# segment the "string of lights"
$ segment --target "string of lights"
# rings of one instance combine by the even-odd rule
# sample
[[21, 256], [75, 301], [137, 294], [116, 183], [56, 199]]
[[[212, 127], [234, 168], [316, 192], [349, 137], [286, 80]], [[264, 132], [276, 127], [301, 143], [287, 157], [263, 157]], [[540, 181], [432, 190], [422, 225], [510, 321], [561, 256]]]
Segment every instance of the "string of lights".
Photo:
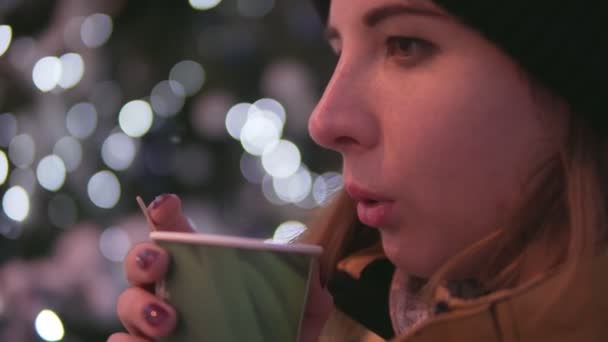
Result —
[[[0, 3], [0, 97], [0, 340], [15, 341], [101, 341], [118, 326], [112, 300], [126, 285], [120, 265], [129, 248], [148, 236], [145, 224], [133, 198], [138, 194], [149, 200], [162, 192], [176, 192], [182, 196], [186, 213], [201, 232], [260, 237], [282, 244], [305, 230], [306, 218], [341, 186], [341, 174], [326, 165], [337, 158], [317, 151], [306, 134], [306, 121], [324, 83], [312, 76], [326, 72], [331, 53], [320, 39], [320, 23], [309, 4], [297, 1], [249, 0], [184, 0], [173, 5], [160, 1], [89, 1], [63, 0], [38, 2], [39, 7], [27, 0]], [[27, 16], [46, 18], [38, 27], [32, 27]]]

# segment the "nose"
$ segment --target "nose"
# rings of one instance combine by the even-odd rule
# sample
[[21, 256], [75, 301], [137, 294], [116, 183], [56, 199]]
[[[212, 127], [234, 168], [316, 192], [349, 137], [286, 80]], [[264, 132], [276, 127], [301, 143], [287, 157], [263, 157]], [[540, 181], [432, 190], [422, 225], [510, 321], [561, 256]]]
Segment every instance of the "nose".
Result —
[[379, 126], [375, 116], [373, 105], [374, 101], [363, 73], [359, 73], [356, 68], [339, 63], [319, 102], [311, 115], [308, 124], [309, 134], [316, 143], [324, 147], [344, 154], [351, 151], [358, 151], [371, 148], [377, 143], [379, 136]]

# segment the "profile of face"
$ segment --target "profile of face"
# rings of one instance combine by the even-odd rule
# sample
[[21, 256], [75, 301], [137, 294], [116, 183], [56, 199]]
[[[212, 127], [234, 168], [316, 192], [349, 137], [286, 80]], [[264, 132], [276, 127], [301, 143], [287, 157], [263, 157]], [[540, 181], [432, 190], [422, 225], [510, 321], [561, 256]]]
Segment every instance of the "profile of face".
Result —
[[[524, 184], [538, 165], [557, 152], [564, 128], [563, 122], [535, 97], [530, 82], [517, 64], [497, 47], [429, 0], [332, 0], [327, 30], [329, 42], [339, 57], [333, 76], [309, 121], [309, 132], [316, 143], [340, 153], [343, 159], [343, 173], [346, 190], [357, 203], [358, 216], [362, 222], [379, 230], [386, 255], [400, 270], [420, 276], [429, 276], [449, 258], [503, 225], [516, 206], [523, 200]], [[459, 277], [471, 276], [483, 258], [464, 263], [454, 276]]]

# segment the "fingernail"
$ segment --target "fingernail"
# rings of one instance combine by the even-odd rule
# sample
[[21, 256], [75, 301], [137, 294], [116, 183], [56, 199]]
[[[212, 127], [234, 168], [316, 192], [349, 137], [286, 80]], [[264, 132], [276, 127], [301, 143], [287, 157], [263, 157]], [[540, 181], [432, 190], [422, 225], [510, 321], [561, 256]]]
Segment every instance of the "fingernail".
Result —
[[150, 205], [150, 209], [152, 209], [152, 210], [157, 208], [164, 202], [169, 198], [169, 194], [164, 194], [157, 196]]
[[162, 324], [167, 320], [168, 316], [167, 311], [160, 306], [156, 304], [148, 304], [144, 309], [143, 314], [146, 321], [152, 326], [156, 327]]
[[144, 250], [138, 253], [136, 257], [136, 262], [139, 267], [144, 270], [148, 269], [151, 264], [155, 262], [159, 255], [159, 252], [155, 250], [149, 249], [144, 249]]

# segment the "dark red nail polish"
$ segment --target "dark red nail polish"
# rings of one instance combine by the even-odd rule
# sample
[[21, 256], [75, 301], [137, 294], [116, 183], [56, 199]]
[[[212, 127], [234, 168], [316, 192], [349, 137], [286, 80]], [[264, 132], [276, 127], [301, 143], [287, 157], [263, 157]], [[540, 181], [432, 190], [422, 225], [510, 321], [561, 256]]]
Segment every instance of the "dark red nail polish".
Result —
[[146, 321], [152, 326], [157, 327], [164, 323], [168, 319], [168, 315], [167, 311], [160, 306], [156, 304], [148, 304], [144, 309], [143, 314]]
[[139, 267], [144, 270], [148, 269], [150, 265], [156, 261], [159, 255], [159, 251], [149, 249], [145, 249], [137, 254], [136, 258], [136, 262]]
[[158, 196], [153, 200], [153, 201], [150, 206], [150, 210], [151, 208], [152, 210], [157, 208], [164, 202], [169, 198], [169, 194], [163, 194]]

